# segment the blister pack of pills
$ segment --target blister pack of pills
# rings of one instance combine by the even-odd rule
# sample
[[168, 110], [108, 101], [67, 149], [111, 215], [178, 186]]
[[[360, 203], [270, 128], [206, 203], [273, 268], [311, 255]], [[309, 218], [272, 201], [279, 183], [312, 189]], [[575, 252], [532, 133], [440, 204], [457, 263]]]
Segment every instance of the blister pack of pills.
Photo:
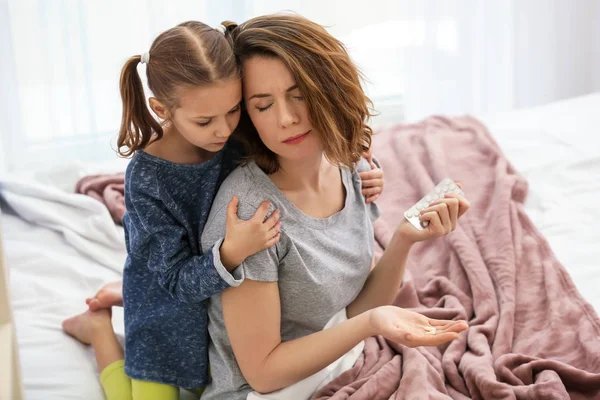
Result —
[[427, 194], [420, 200], [416, 204], [411, 207], [404, 213], [404, 217], [414, 226], [419, 230], [422, 230], [428, 226], [428, 221], [423, 221], [423, 223], [419, 220], [420, 212], [429, 207], [430, 204], [438, 200], [443, 199], [445, 194], [456, 194], [464, 196], [463, 192], [452, 179], [446, 178], [437, 185]]

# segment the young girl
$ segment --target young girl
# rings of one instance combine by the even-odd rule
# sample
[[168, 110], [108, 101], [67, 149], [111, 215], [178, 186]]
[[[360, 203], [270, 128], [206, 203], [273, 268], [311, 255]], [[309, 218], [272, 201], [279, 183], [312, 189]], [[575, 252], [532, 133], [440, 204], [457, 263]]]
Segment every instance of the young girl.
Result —
[[[237, 156], [235, 146], [227, 141], [239, 122], [241, 97], [240, 72], [230, 46], [222, 33], [200, 22], [187, 22], [158, 35], [148, 53], [130, 58], [122, 69], [120, 87], [123, 104], [123, 117], [118, 139], [119, 153], [124, 156], [134, 155], [127, 168], [125, 198], [127, 212], [124, 218], [125, 236], [128, 255], [124, 269], [123, 291], [127, 356], [124, 363], [125, 373], [132, 378], [133, 390], [144, 392], [147, 381], [188, 388], [199, 388], [207, 383], [208, 371], [207, 348], [207, 299], [229, 287], [240, 285], [244, 274], [234, 277], [230, 272], [248, 256], [278, 242], [280, 225], [277, 211], [265, 220], [268, 202], [248, 222], [237, 219], [235, 199], [231, 202], [227, 234], [209, 248], [201, 249], [199, 238], [216, 192], [222, 180], [232, 170]], [[137, 68], [139, 62], [147, 65], [148, 84], [155, 97], [149, 99], [150, 107], [164, 121], [161, 125], [150, 114]], [[101, 378], [110, 392], [110, 371], [104, 370]], [[76, 334], [69, 323], [65, 321], [65, 331]], [[122, 363], [112, 368], [122, 368]]]
[[[134, 155], [127, 168], [125, 197], [127, 211], [124, 222], [128, 255], [125, 267], [122, 292], [125, 311], [126, 359], [114, 335], [101, 334], [108, 328], [112, 332], [109, 309], [102, 308], [120, 302], [118, 284], [112, 286], [113, 298], [103, 305], [99, 298], [90, 301], [90, 309], [98, 309], [64, 321], [64, 330], [84, 343], [115, 350], [96, 353], [102, 383], [108, 398], [166, 398], [176, 396], [179, 387], [200, 388], [207, 383], [208, 372], [207, 299], [230, 287], [238, 286], [245, 278], [241, 268], [231, 273], [245, 258], [275, 244], [280, 238], [279, 212], [275, 211], [266, 219], [270, 203], [264, 202], [252, 217], [244, 221], [237, 218], [237, 199], [233, 198], [227, 207], [228, 217], [226, 234], [203, 249], [199, 239], [219, 185], [232, 170], [241, 153], [233, 142], [228, 140], [238, 125], [242, 98], [239, 67], [223, 30], [214, 29], [200, 22], [187, 22], [158, 35], [148, 53], [130, 58], [123, 67], [120, 86], [123, 103], [123, 118], [118, 141], [121, 156]], [[148, 85], [155, 97], [149, 99], [150, 106], [163, 122], [159, 123], [150, 114], [137, 68], [139, 62], [147, 65]], [[365, 176], [368, 194], [376, 197], [382, 184], [380, 171]]]

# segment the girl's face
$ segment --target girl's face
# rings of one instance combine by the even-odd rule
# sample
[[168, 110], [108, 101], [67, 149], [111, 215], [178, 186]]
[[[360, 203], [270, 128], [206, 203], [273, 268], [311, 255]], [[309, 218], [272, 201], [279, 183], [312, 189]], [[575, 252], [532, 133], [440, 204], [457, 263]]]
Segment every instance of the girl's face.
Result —
[[322, 151], [322, 147], [319, 133], [313, 128], [310, 118], [308, 108], [291, 72], [282, 61], [274, 57], [253, 57], [243, 62], [243, 90], [247, 111], [261, 139], [266, 146], [281, 159], [294, 160], [300, 160], [315, 156]]
[[241, 83], [239, 79], [220, 82], [207, 86], [183, 89], [179, 99], [179, 107], [175, 108], [170, 115], [170, 121], [177, 131], [190, 143], [211, 152], [216, 152], [222, 149], [229, 137], [238, 125], [240, 118], [240, 110], [242, 95]]

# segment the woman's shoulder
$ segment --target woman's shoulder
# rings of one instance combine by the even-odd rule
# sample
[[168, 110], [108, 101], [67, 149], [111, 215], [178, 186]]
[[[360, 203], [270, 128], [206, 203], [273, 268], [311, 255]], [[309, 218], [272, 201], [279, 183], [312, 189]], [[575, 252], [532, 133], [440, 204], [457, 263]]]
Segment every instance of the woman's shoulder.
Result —
[[239, 218], [247, 219], [245, 214], [252, 213], [257, 209], [264, 200], [269, 200], [272, 202], [279, 196], [269, 178], [254, 162], [250, 161], [239, 166], [228, 175], [221, 185], [217, 195], [213, 203], [213, 209], [220, 209], [225, 207], [231, 200], [234, 195], [239, 199]]

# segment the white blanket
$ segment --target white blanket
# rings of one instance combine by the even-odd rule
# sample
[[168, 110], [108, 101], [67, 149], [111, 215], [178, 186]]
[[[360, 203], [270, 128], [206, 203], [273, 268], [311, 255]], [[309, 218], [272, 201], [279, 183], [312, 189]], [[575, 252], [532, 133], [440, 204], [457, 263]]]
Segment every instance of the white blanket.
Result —
[[31, 181], [25, 182], [14, 180], [3, 180], [0, 184], [0, 195], [11, 209], [22, 219], [38, 226], [47, 228], [62, 234], [67, 242], [84, 255], [89, 257], [106, 267], [118, 272], [122, 271], [124, 260], [125, 249], [123, 228], [114, 224], [107, 209], [98, 201], [88, 196], [68, 193], [50, 186]]

